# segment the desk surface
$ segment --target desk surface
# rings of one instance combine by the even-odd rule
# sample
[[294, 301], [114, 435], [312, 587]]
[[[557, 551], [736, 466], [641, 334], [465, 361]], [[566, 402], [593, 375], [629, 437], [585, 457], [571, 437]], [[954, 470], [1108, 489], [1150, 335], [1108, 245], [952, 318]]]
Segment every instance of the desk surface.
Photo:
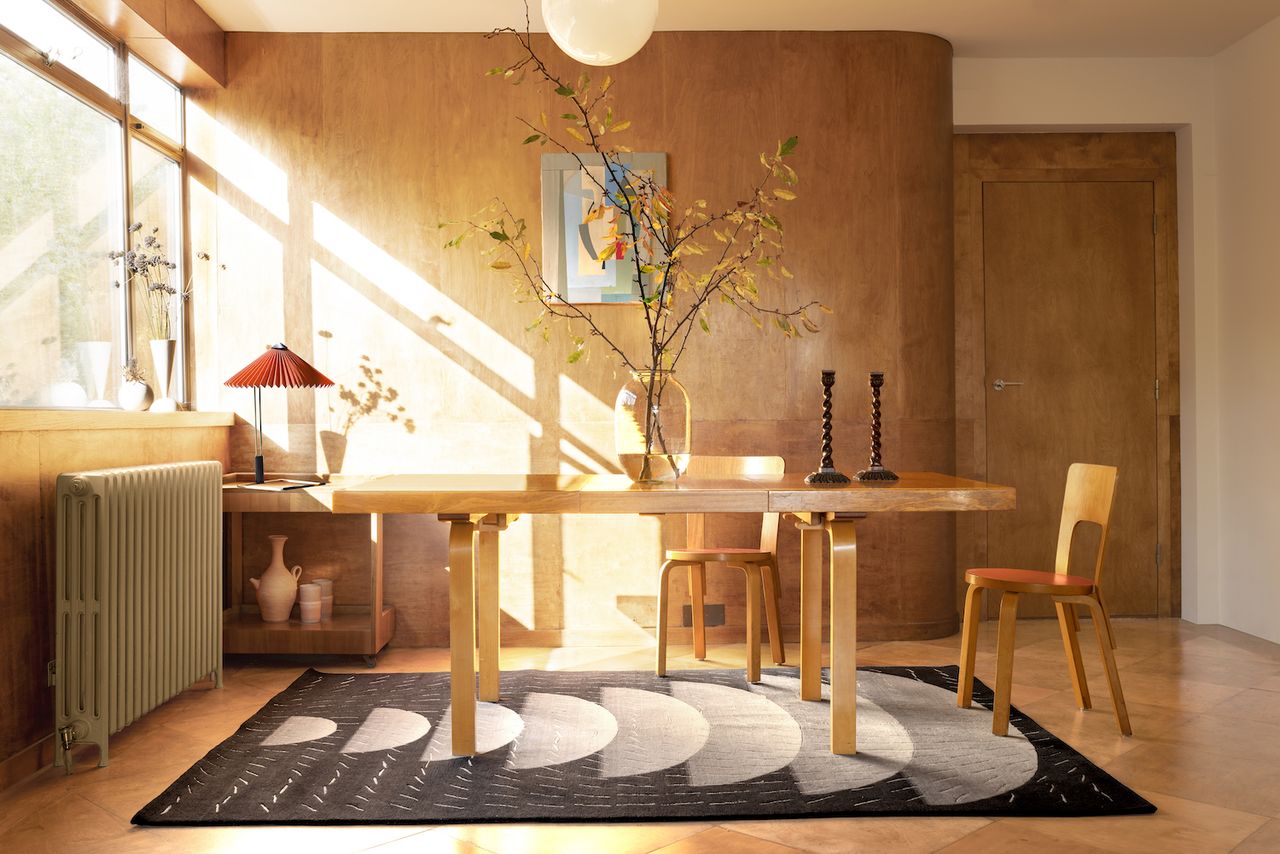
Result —
[[855, 483], [846, 486], [816, 487], [804, 484], [804, 474], [766, 475], [702, 479], [686, 477], [670, 483], [638, 484], [621, 475], [387, 475], [332, 489], [332, 511], [342, 513], [470, 514], [483, 513], [534, 514], [599, 513], [776, 512], [870, 512], [996, 510], [1015, 508], [1014, 488], [928, 472], [905, 472], [897, 482]]

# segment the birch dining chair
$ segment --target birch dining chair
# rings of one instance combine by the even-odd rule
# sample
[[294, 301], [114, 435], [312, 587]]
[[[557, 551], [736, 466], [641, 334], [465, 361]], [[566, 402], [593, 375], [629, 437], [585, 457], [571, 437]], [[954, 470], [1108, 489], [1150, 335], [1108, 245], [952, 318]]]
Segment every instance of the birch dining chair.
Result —
[[[1008, 730], [1017, 608], [1020, 595], [1047, 595], [1053, 598], [1076, 699], [1081, 710], [1092, 708], [1077, 634], [1079, 627], [1076, 606], [1085, 606], [1089, 611], [1094, 625], [1120, 731], [1127, 736], [1132, 732], [1113, 652], [1116, 643], [1101, 589], [1104, 555], [1118, 470], [1114, 467], [1076, 463], [1069, 467], [1058, 537], [1054, 572], [999, 568], [970, 569], [965, 576], [968, 587], [965, 599], [957, 704], [962, 708], [971, 707], [981, 594], [984, 589], [1001, 593], [997, 648], [997, 668], [992, 733], [1003, 736]], [[1092, 579], [1068, 574], [1073, 534], [1080, 523], [1092, 523], [1100, 526]]]
[[[687, 536], [685, 548], [668, 550], [660, 571], [656, 671], [659, 676], [666, 675], [669, 596], [669, 581], [673, 568], [688, 567], [693, 629], [694, 656], [699, 659], [706, 659], [706, 643], [704, 604], [707, 564], [719, 564], [741, 570], [746, 576], [746, 611], [747, 679], [752, 683], [760, 681], [760, 616], [762, 595], [773, 661], [779, 664], [785, 663], [785, 653], [780, 622], [781, 595], [776, 553], [780, 513], [764, 513], [759, 544], [753, 547], [707, 547], [703, 545], [705, 522], [703, 514], [689, 514], [686, 518]], [[684, 477], [703, 479], [757, 475], [780, 475], [784, 473], [784, 460], [779, 457], [692, 456]]]

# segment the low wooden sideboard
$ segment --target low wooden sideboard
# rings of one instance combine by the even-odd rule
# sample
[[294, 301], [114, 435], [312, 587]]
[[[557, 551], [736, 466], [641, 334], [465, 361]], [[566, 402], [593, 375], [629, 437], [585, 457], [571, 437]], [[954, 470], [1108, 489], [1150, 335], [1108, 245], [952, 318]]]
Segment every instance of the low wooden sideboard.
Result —
[[[245, 513], [332, 513], [334, 490], [358, 482], [345, 480], [282, 491], [267, 491], [246, 487], [253, 475], [229, 474], [224, 477], [222, 505], [226, 526], [228, 589], [223, 622], [223, 653], [286, 654], [353, 654], [363, 656], [369, 666], [394, 634], [396, 616], [394, 607], [383, 602], [383, 515], [369, 513], [369, 604], [363, 605], [346, 603], [335, 606], [332, 619], [305, 624], [295, 617], [286, 623], [263, 623], [255, 602], [245, 601], [244, 522]], [[301, 478], [309, 476], [271, 474], [269, 478]], [[252, 575], [263, 567], [253, 567]]]

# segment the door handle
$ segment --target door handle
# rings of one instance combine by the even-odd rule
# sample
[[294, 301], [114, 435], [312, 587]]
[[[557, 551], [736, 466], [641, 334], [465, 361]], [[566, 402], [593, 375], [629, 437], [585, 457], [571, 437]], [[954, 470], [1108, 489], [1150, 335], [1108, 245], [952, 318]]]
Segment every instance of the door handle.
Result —
[[1013, 386], [1020, 386], [1024, 384], [1023, 382], [1007, 381], [1000, 379], [996, 379], [992, 384], [993, 391], [1002, 392], [1006, 387]]

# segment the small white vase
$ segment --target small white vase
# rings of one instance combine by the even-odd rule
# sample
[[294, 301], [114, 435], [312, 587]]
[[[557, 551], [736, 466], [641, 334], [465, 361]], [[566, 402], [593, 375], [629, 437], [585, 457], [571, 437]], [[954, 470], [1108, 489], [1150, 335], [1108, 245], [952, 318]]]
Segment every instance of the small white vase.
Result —
[[145, 411], [152, 400], [152, 393], [148, 384], [141, 380], [125, 380], [121, 384], [117, 394], [118, 403], [123, 410], [130, 411]]
[[88, 404], [88, 397], [84, 389], [80, 384], [75, 382], [66, 381], [54, 383], [50, 390], [50, 403], [55, 406], [82, 407]]
[[168, 394], [171, 373], [176, 346], [176, 339], [151, 339], [150, 344], [152, 354], [156, 385], [156, 399], [149, 408], [154, 412], [172, 412], [177, 411], [177, 402]]
[[255, 589], [260, 612], [264, 622], [281, 622], [288, 621], [297, 595], [298, 581], [303, 568], [299, 565], [288, 570], [283, 558], [284, 545], [288, 538], [283, 535], [271, 535], [267, 538], [272, 542], [273, 555], [272, 561], [260, 578], [251, 578], [250, 582]]
[[111, 364], [110, 360], [112, 348], [112, 341], [85, 341], [78, 344], [82, 365], [88, 379], [88, 387], [94, 393], [89, 405], [96, 407], [109, 407], [113, 405], [105, 396]]

